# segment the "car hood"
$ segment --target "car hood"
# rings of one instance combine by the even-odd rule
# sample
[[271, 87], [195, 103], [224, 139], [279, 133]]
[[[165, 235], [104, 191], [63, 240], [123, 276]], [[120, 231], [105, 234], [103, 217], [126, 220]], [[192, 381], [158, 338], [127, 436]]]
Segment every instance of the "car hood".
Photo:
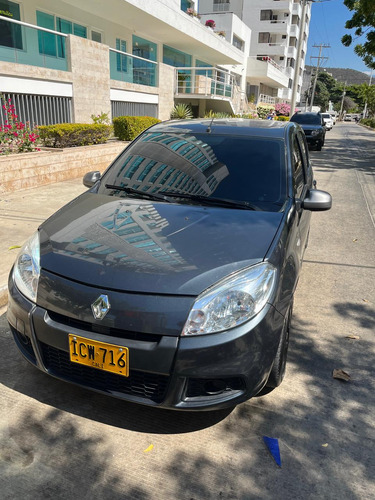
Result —
[[322, 125], [308, 124], [300, 124], [300, 125], [303, 129], [304, 130], [316, 130], [323, 129], [323, 127]]
[[100, 288], [139, 293], [197, 295], [209, 286], [233, 272], [263, 260], [274, 238], [283, 216], [283, 213], [242, 210], [171, 203], [161, 203], [89, 193], [85, 193], [64, 207], [44, 223], [40, 227], [41, 249], [41, 268], [61, 276]]

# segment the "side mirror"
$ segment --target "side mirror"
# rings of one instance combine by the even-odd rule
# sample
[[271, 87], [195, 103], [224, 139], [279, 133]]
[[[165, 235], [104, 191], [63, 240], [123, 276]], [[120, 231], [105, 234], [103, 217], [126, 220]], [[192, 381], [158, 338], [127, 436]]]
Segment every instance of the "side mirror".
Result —
[[86, 173], [83, 178], [83, 183], [86, 187], [90, 188], [100, 179], [101, 175], [99, 171], [92, 171], [87, 173]]
[[315, 211], [325, 211], [330, 209], [332, 205], [332, 198], [330, 194], [324, 191], [315, 189], [310, 189], [302, 203], [302, 207], [306, 210]]

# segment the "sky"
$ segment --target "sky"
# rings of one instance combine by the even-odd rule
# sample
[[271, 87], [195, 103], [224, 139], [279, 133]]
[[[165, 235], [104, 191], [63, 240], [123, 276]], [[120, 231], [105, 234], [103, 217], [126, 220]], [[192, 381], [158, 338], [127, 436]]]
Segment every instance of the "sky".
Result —
[[[349, 68], [370, 74], [370, 70], [366, 67], [361, 58], [355, 54], [353, 44], [349, 47], [344, 47], [341, 42], [341, 37], [345, 34], [352, 34], [353, 30], [347, 30], [344, 23], [352, 17], [352, 12], [343, 4], [343, 0], [325, 0], [323, 1], [315, 1], [312, 5], [312, 12], [308, 42], [308, 49], [305, 64], [316, 66], [317, 59], [310, 59], [310, 56], [319, 56], [319, 48], [313, 48], [313, 45], [320, 45], [321, 43], [332, 46], [331, 48], [323, 49], [322, 56], [328, 57], [328, 60], [321, 62], [321, 67]], [[360, 43], [361, 37], [356, 42]], [[361, 38], [365, 41], [365, 36]]]

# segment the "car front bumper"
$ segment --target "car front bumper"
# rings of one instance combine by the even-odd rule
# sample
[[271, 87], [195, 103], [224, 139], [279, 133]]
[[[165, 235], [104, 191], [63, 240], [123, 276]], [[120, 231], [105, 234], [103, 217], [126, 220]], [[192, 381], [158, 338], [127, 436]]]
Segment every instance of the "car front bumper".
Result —
[[[94, 332], [86, 322], [81, 322], [32, 303], [21, 294], [13, 281], [12, 272], [9, 281], [9, 300], [7, 317], [17, 346], [27, 360], [49, 375], [112, 396], [142, 404], [180, 410], [205, 410], [231, 407], [257, 394], [266, 383], [274, 361], [284, 323], [284, 317], [271, 305], [267, 304], [257, 316], [245, 324], [231, 330], [215, 334], [192, 337], [180, 337], [175, 335], [133, 334], [126, 332]], [[70, 362], [69, 356], [68, 334], [126, 347], [129, 351], [130, 374], [126, 377]]]

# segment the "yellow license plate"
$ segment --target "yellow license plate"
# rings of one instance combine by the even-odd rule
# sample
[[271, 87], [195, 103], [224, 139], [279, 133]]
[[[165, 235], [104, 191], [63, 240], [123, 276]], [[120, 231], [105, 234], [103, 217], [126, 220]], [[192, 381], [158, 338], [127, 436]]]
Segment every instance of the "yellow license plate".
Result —
[[70, 334], [69, 335], [69, 341], [70, 361], [99, 369], [128, 377], [129, 375], [129, 349], [125, 347], [101, 342]]

